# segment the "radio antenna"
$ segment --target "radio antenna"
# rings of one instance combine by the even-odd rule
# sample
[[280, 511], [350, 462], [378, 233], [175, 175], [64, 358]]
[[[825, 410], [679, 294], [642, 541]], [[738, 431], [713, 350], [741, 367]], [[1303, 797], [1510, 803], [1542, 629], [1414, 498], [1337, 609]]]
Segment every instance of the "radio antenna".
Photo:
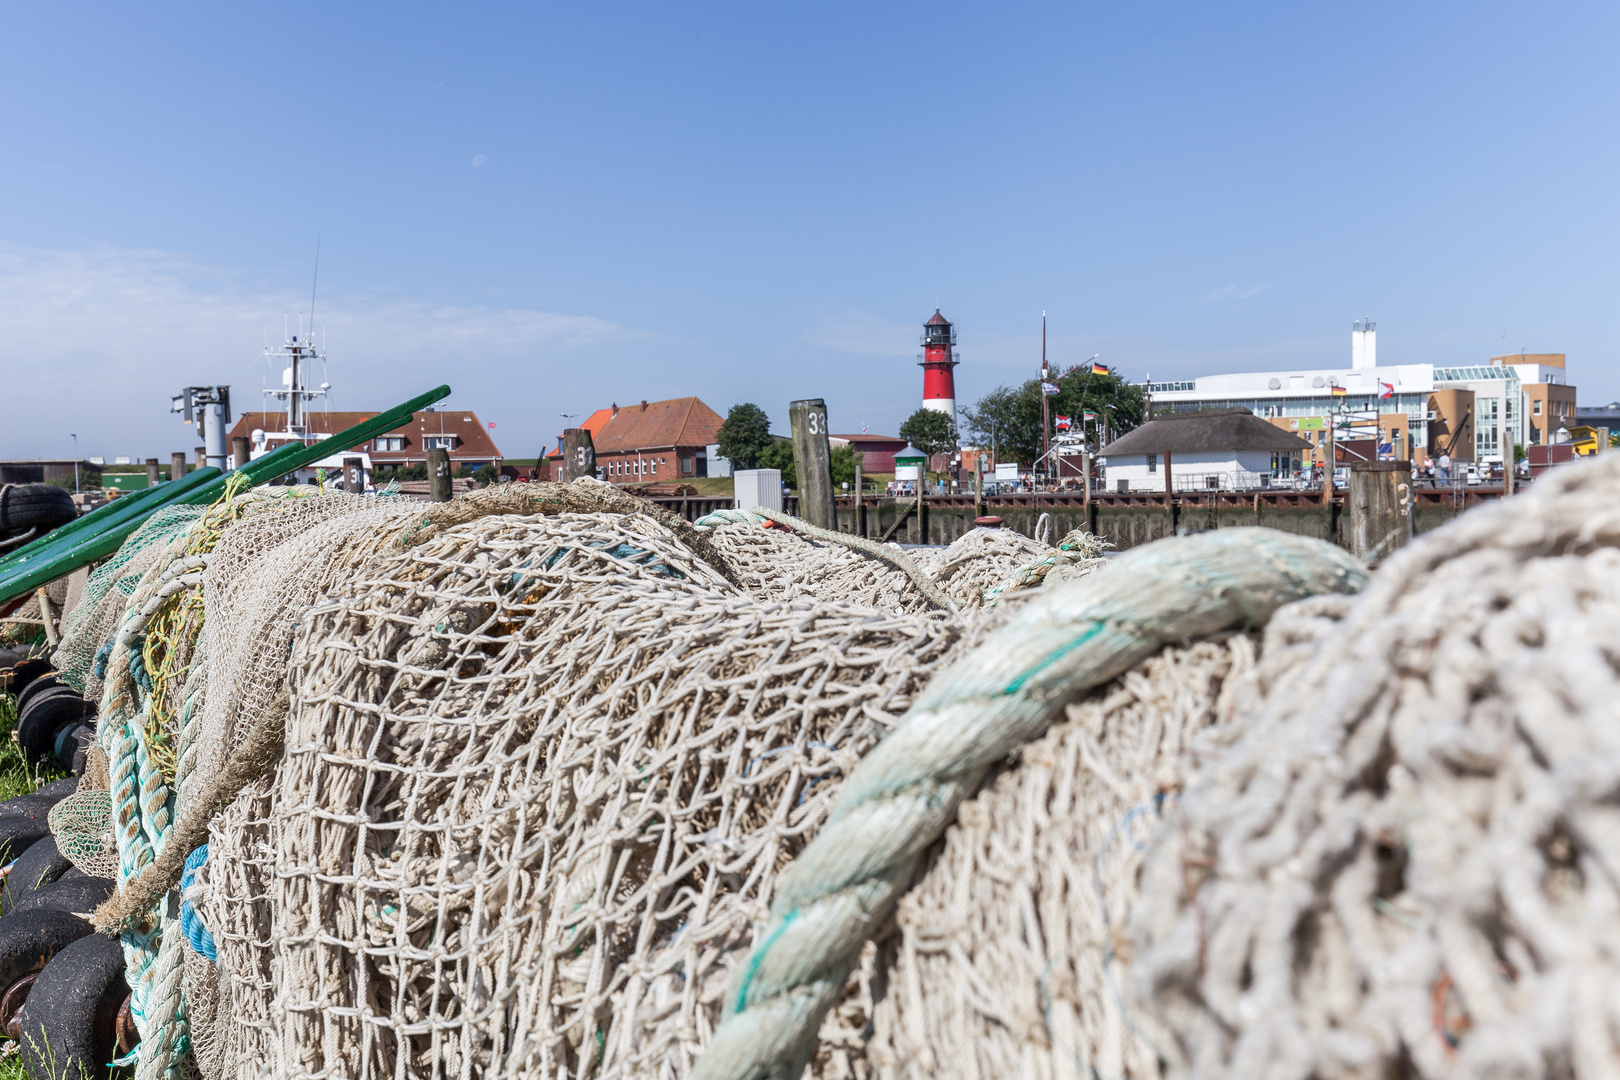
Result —
[[316, 296], [316, 288], [318, 284], [318, 275], [320, 244], [320, 238], [318, 234], [315, 257], [314, 276], [313, 275], [309, 328], [310, 326], [309, 339], [313, 338], [314, 315]]

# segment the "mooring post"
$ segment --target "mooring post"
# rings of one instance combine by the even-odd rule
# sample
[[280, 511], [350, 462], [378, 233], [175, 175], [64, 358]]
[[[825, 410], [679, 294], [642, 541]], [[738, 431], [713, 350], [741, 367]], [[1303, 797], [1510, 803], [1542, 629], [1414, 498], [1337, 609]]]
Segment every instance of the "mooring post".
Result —
[[448, 502], [452, 497], [451, 468], [447, 450], [442, 449], [429, 449], [426, 456], [430, 500], [434, 502]]
[[344, 486], [344, 492], [352, 494], [363, 494], [366, 486], [364, 463], [364, 459], [357, 456], [345, 456], [342, 460], [342, 470]]
[[161, 482], [161, 478], [159, 468], [159, 459], [155, 458], [148, 458], [145, 463], [146, 465], [148, 481], [148, 486], [152, 487]]
[[852, 532], [856, 535], [864, 537], [865, 533], [863, 516], [864, 512], [862, 494], [862, 465], [861, 454], [857, 450], [854, 468], [854, 480], [852, 512]]
[[171, 481], [183, 479], [187, 472], [187, 460], [184, 452], [173, 452], [171, 456], [171, 468], [170, 477]]
[[1412, 498], [1410, 464], [1405, 461], [1370, 461], [1352, 463], [1348, 497], [1351, 533], [1351, 552], [1370, 566], [1378, 564], [1396, 549], [1405, 545], [1412, 536]]
[[248, 438], [244, 436], [233, 436], [231, 440], [232, 456], [232, 468], [239, 469], [243, 467], [249, 462], [251, 455], [250, 444]]
[[824, 399], [805, 399], [790, 402], [790, 421], [793, 451], [799, 496], [799, 517], [818, 527], [836, 531], [837, 524], [830, 469], [830, 447], [827, 430], [827, 414]]
[[974, 518], [985, 516], [984, 471], [984, 458], [982, 449], [975, 452], [974, 473]]
[[573, 481], [581, 477], [595, 477], [596, 467], [593, 438], [589, 430], [581, 428], [569, 428], [563, 432], [562, 455], [562, 474], [560, 478], [565, 483]]

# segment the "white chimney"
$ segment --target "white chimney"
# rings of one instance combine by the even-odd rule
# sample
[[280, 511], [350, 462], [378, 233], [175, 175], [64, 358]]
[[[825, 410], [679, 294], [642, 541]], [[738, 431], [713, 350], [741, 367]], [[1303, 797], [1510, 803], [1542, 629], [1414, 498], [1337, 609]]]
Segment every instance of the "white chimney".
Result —
[[1376, 334], [1375, 323], [1365, 318], [1354, 323], [1352, 331], [1352, 368], [1356, 370], [1371, 369], [1376, 367]]

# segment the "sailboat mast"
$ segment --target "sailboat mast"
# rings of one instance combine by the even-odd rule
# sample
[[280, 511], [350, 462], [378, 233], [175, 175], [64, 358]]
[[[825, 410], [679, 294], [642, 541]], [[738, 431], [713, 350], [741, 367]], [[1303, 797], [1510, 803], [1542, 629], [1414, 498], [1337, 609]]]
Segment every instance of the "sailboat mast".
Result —
[[1042, 313], [1042, 348], [1041, 385], [1043, 452], [1043, 459], [1046, 463], [1046, 467], [1050, 470], [1050, 430], [1048, 396], [1045, 388], [1049, 380], [1049, 371], [1047, 357], [1046, 326], [1046, 311]]

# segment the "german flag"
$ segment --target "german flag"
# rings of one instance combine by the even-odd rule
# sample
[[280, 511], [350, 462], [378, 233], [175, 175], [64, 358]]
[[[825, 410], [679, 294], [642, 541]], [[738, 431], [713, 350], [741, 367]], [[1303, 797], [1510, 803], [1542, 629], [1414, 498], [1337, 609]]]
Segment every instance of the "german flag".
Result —
[[1343, 397], [1348, 395], [1348, 391], [1347, 388], [1335, 385], [1330, 389], [1333, 397]]
[[1091, 364], [1091, 375], [1101, 375], [1105, 376], [1110, 374], [1109, 368], [1105, 365], [1095, 362]]

